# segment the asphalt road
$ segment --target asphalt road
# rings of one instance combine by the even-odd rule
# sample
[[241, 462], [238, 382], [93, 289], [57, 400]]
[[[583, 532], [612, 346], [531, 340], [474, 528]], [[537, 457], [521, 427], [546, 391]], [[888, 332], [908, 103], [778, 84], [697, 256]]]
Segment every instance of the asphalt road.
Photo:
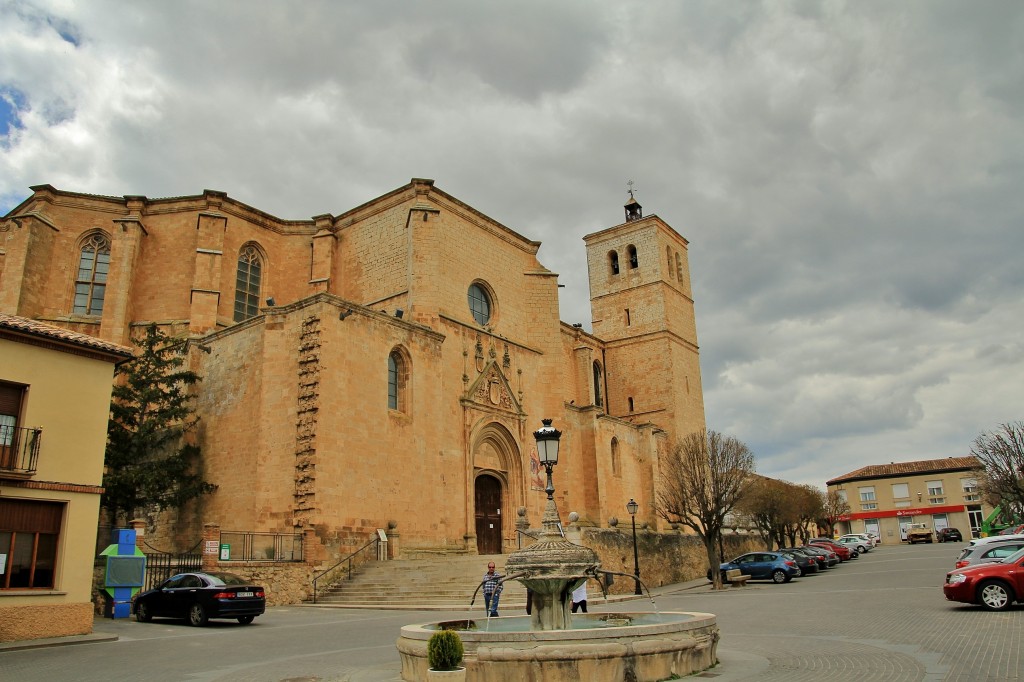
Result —
[[[717, 614], [721, 635], [718, 653], [722, 664], [701, 676], [723, 682], [743, 680], [816, 680], [999, 681], [1024, 679], [1024, 605], [1000, 614], [945, 601], [940, 587], [960, 544], [884, 546], [838, 568], [781, 585], [759, 582], [719, 592], [709, 591], [703, 581], [654, 590], [658, 610], [706, 611]], [[278, 682], [325, 681], [378, 682], [399, 679], [400, 666], [394, 644], [402, 625], [465, 616], [465, 612], [389, 611], [278, 606], [247, 627], [231, 622], [212, 622], [208, 628], [194, 628], [172, 621], [97, 620], [96, 633], [117, 634], [118, 641], [0, 652], [0, 678], [23, 682], [151, 680], [155, 681]], [[591, 611], [650, 610], [650, 600], [603, 605], [599, 595], [591, 595]]]

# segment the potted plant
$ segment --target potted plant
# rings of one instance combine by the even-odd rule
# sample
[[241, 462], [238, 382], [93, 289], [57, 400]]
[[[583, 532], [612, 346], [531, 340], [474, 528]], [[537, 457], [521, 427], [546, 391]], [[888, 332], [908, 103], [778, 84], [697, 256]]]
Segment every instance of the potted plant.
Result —
[[428, 680], [465, 680], [466, 674], [465, 668], [461, 666], [464, 653], [462, 641], [458, 633], [452, 630], [440, 630], [432, 635], [428, 641], [427, 646], [428, 669], [427, 674]]

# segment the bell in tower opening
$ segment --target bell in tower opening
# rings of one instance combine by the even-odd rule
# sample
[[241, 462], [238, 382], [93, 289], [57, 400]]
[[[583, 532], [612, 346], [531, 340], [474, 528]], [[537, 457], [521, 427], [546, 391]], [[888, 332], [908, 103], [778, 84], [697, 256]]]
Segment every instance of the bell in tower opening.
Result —
[[635, 199], [633, 193], [633, 181], [629, 180], [627, 184], [630, 197], [629, 201], [624, 205], [626, 222], [631, 222], [643, 218], [642, 207]]

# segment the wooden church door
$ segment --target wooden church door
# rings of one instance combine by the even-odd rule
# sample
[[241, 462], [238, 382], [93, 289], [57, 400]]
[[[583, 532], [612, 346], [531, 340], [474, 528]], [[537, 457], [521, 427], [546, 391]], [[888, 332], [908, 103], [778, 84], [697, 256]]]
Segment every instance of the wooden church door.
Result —
[[501, 484], [494, 476], [482, 475], [476, 478], [475, 489], [475, 505], [477, 548], [478, 553], [482, 555], [502, 553], [501, 493]]

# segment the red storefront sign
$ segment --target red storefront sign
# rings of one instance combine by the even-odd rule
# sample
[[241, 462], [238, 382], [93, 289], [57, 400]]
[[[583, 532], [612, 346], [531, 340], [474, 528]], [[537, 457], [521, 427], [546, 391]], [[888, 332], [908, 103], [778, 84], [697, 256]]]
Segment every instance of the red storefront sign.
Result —
[[966, 510], [965, 505], [949, 505], [945, 506], [940, 506], [924, 508], [915, 508], [891, 510], [880, 510], [848, 514], [837, 517], [837, 521], [847, 521], [857, 519], [865, 519], [899, 517], [911, 517], [921, 515], [962, 512]]

